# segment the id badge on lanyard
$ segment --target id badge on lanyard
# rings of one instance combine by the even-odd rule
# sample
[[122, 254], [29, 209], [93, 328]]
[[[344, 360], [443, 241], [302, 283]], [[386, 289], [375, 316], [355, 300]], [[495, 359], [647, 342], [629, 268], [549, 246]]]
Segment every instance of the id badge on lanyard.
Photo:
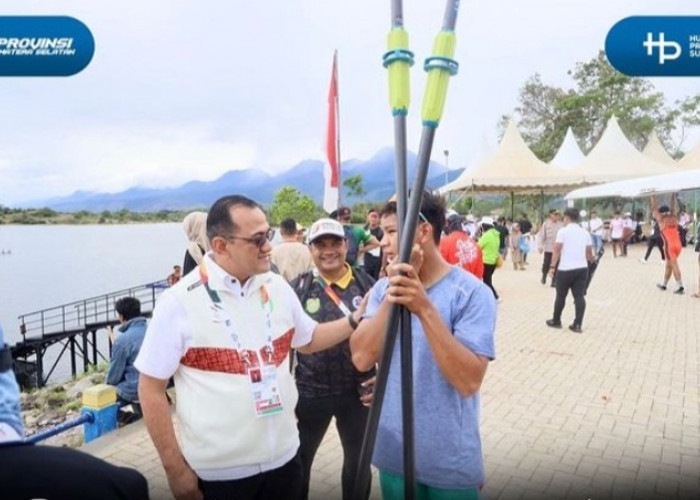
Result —
[[274, 359], [274, 346], [272, 342], [272, 330], [271, 305], [267, 291], [263, 285], [260, 289], [260, 301], [265, 317], [265, 326], [267, 334], [265, 348], [260, 352], [259, 361], [251, 358], [247, 350], [243, 350], [234, 321], [229, 312], [224, 309], [221, 299], [216, 291], [212, 290], [208, 285], [208, 276], [204, 262], [199, 265], [200, 277], [212, 303], [215, 317], [215, 321], [223, 323], [226, 332], [233, 342], [240, 359], [244, 364], [249, 383], [253, 404], [253, 408], [257, 417], [264, 417], [281, 413], [283, 409], [277, 374], [277, 369]]

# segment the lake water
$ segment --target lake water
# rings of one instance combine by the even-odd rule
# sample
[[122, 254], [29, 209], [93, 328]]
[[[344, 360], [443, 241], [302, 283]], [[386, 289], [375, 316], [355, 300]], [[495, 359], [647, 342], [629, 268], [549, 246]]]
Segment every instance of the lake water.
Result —
[[[18, 315], [27, 313], [139, 285], [164, 279], [171, 273], [173, 264], [182, 264], [187, 241], [181, 223], [160, 224], [35, 226], [0, 225], [0, 322], [3, 326], [6, 343], [13, 344], [20, 339]], [[1, 254], [10, 248], [11, 254]]]

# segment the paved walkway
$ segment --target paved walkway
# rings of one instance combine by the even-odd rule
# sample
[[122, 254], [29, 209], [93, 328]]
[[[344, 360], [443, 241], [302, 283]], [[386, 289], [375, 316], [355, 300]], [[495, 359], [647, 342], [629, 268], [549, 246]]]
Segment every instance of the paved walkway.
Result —
[[[497, 337], [497, 360], [490, 365], [483, 388], [482, 430], [486, 472], [485, 496], [494, 499], [543, 498], [601, 499], [614, 498], [700, 498], [700, 402], [699, 375], [700, 299], [691, 298], [698, 274], [697, 257], [688, 247], [681, 256], [687, 294], [683, 297], [660, 291], [654, 286], [663, 272], [656, 250], [647, 266], [636, 261], [644, 249], [639, 245], [630, 249], [630, 257], [613, 259], [610, 251], [605, 255], [588, 293], [588, 305], [582, 335], [546, 327], [543, 321], [551, 316], [554, 290], [539, 283], [541, 259], [537, 254], [531, 255], [532, 263], [526, 271], [514, 271], [508, 262], [493, 278], [504, 301], [500, 304]], [[142, 423], [137, 423], [85, 447], [87, 451], [115, 463], [134, 466], [147, 476], [154, 500], [171, 498], [160, 462]], [[312, 499], [340, 499], [341, 449], [335, 432], [328, 433], [313, 466]], [[563, 319], [566, 326], [573, 318], [573, 305], [568, 302]], [[372, 498], [380, 498], [375, 487]]]

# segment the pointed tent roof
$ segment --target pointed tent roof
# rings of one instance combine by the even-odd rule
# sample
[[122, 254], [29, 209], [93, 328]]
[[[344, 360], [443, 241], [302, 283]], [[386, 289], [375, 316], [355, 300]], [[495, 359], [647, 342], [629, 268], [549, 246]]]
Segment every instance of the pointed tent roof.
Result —
[[571, 126], [567, 130], [565, 137], [556, 155], [549, 163], [554, 166], [567, 170], [572, 169], [582, 161], [585, 157], [578, 144], [572, 131]]
[[668, 153], [654, 130], [652, 130], [647, 143], [642, 152], [646, 156], [662, 164], [675, 166], [676, 162]]
[[700, 140], [697, 145], [692, 149], [685, 154], [677, 163], [684, 169], [700, 169]]
[[472, 168], [468, 168], [454, 181], [440, 188], [441, 193], [471, 189], [478, 191], [505, 192], [511, 191], [524, 192], [538, 191], [542, 189], [553, 190], [566, 190], [580, 183], [576, 178], [538, 159], [526, 144], [518, 130], [515, 122], [511, 120], [499, 145], [495, 152], [487, 158]]
[[629, 142], [622, 131], [615, 116], [612, 116], [608, 122], [602, 137], [581, 163], [566, 173], [570, 175], [576, 175], [588, 183], [595, 183], [615, 181], [629, 178], [677, 172], [679, 167], [672, 165], [665, 165], [644, 155]]

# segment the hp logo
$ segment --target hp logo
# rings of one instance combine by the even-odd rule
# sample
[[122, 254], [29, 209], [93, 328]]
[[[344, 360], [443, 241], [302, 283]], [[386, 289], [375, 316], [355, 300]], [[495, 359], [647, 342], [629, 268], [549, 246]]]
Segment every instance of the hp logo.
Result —
[[[655, 47], [658, 49], [658, 62], [663, 65], [668, 60], [676, 60], [681, 56], [682, 52], [681, 46], [678, 42], [672, 41], [666, 41], [664, 32], [659, 32], [657, 40], [654, 40], [653, 32], [647, 32], [647, 36], [645, 41], [642, 44], [646, 49], [647, 56], [653, 56]], [[672, 49], [671, 51], [666, 51], [667, 48]]]

